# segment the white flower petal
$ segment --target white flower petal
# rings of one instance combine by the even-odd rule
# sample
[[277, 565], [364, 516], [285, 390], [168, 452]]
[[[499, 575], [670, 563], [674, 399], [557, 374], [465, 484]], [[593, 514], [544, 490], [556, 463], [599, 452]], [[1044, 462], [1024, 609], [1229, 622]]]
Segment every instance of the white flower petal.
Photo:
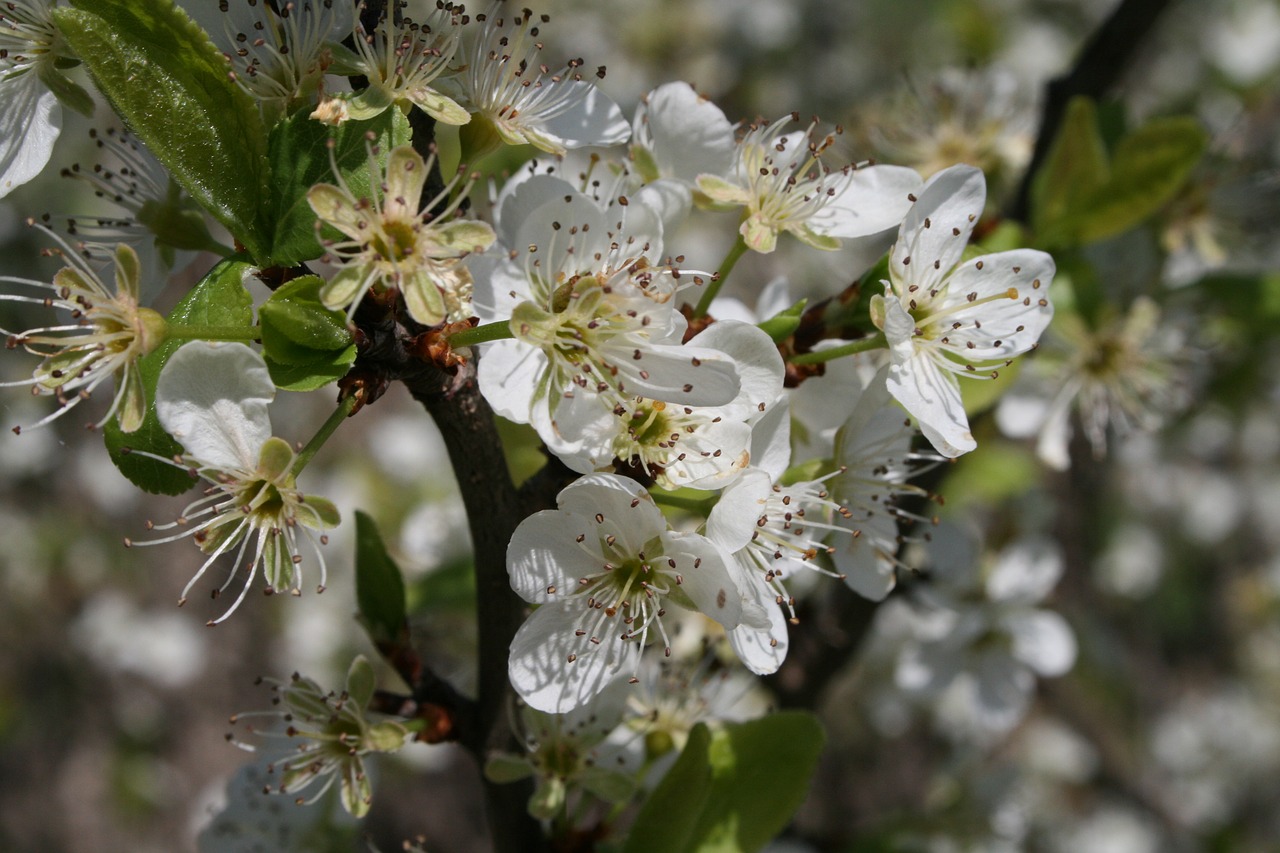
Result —
[[579, 531], [599, 540], [609, 536], [617, 537], [619, 550], [628, 553], [636, 553], [643, 550], [646, 543], [668, 529], [665, 519], [646, 489], [634, 480], [613, 474], [591, 474], [578, 479], [561, 491], [557, 498], [557, 505], [561, 511], [592, 520], [593, 530]]
[[942, 279], [960, 258], [975, 224], [985, 205], [985, 180], [980, 168], [959, 164], [935, 174], [917, 194], [918, 198], [903, 222], [891, 253], [889, 267], [895, 290], [902, 297], [908, 282], [927, 290]]
[[[974, 449], [977, 444], [970, 431], [967, 418], [956, 381], [936, 365], [928, 353], [914, 352], [902, 360], [896, 351], [886, 379], [887, 389], [918, 422], [922, 432], [940, 454], [952, 458]], [[890, 300], [889, 305], [891, 311], [898, 306]]]
[[683, 81], [661, 85], [651, 92], [636, 112], [634, 140], [649, 149], [662, 177], [673, 177], [692, 185], [700, 174], [725, 175], [732, 165], [735, 143], [733, 126], [715, 104], [697, 94], [693, 88]]
[[726, 631], [728, 640], [738, 657], [749, 670], [759, 675], [767, 675], [777, 671], [785, 659], [789, 643], [787, 618], [782, 608], [775, 600], [765, 583], [759, 582], [753, 585], [756, 592], [756, 604], [763, 609], [769, 624], [767, 628], [758, 628], [744, 623]]
[[[595, 548], [598, 543], [583, 516], [552, 510], [544, 510], [524, 519], [514, 532], [507, 551], [507, 567], [512, 587], [524, 600], [540, 604], [561, 598], [577, 589], [579, 578], [599, 572], [605, 559]], [[574, 540], [578, 534], [589, 534], [580, 545]]]
[[662, 535], [664, 556], [659, 559], [667, 563], [662, 571], [679, 575], [679, 587], [700, 611], [728, 628], [732, 628], [741, 621], [743, 614], [743, 596], [728, 567], [729, 559], [722, 550], [704, 536], [688, 533], [667, 532]]
[[909, 196], [919, 191], [923, 182], [920, 176], [912, 169], [898, 166], [878, 165], [849, 171], [847, 178], [837, 189], [836, 195], [810, 221], [810, 225], [817, 233], [840, 238], [855, 238], [873, 235], [898, 227], [912, 207]]
[[256, 467], [260, 448], [272, 434], [267, 405], [274, 399], [276, 389], [261, 355], [244, 344], [192, 341], [182, 346], [171, 356], [161, 373], [156, 389], [156, 413], [164, 429], [185, 448], [186, 453], [202, 463], [223, 470], [252, 470]]
[[991, 600], [1029, 604], [1037, 603], [1047, 596], [1061, 577], [1064, 566], [1061, 550], [1052, 542], [1045, 539], [1032, 539], [1018, 542], [1004, 550], [986, 580], [986, 594]]
[[1044, 610], [1023, 610], [1008, 614], [1001, 621], [1013, 640], [1012, 655], [1042, 676], [1053, 677], [1065, 674], [1074, 664], [1077, 652], [1076, 640], [1070, 627], [1060, 614]]
[[28, 182], [41, 172], [48, 163], [61, 128], [61, 107], [53, 93], [46, 89], [33, 69], [26, 72], [0, 80], [0, 199], [16, 187]]
[[510, 647], [509, 676], [514, 689], [532, 708], [549, 713], [565, 713], [586, 704], [617, 679], [634, 673], [638, 666], [641, 649], [639, 642], [620, 640], [609, 623], [610, 633], [597, 638], [599, 643], [591, 643], [591, 635], [574, 636], [592, 612], [581, 600], [547, 603], [534, 612], [518, 631]]
[[623, 144], [630, 138], [631, 128], [618, 106], [591, 83], [587, 81], [566, 80], [555, 85], [585, 90], [585, 95], [571, 108], [546, 120], [543, 128], [548, 135], [557, 139], [567, 148], [575, 148], [587, 146], [609, 146]]

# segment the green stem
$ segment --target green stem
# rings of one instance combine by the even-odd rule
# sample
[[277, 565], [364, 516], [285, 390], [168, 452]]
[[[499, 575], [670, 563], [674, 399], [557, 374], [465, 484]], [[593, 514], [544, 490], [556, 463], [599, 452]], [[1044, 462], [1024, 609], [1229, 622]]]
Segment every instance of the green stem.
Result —
[[168, 323], [166, 327], [167, 339], [188, 341], [193, 340], [243, 342], [258, 341], [262, 338], [259, 326], [228, 326]]
[[490, 323], [470, 328], [450, 335], [448, 339], [449, 345], [453, 348], [457, 348], [514, 337], [510, 329], [510, 321], [497, 321]]
[[333, 434], [341, 423], [355, 410], [358, 402], [357, 396], [352, 395], [340, 399], [337, 407], [307, 444], [297, 455], [291, 473], [296, 477]]
[[794, 355], [787, 360], [792, 364], [801, 365], [807, 365], [827, 362], [838, 358], [876, 349], [887, 348], [887, 342], [883, 333], [879, 332], [874, 335], [851, 342], [837, 347]]
[[747, 246], [743, 237], [739, 234], [734, 244], [725, 257], [712, 281], [708, 282], [706, 288], [693, 313], [694, 319], [706, 316], [711, 304], [739, 259], [747, 250]]

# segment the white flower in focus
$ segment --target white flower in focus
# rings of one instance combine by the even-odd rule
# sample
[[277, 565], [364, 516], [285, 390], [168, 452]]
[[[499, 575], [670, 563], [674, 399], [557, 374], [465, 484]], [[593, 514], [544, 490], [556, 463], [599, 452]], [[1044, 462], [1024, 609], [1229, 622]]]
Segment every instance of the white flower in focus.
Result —
[[[589, 423], [576, 423], [564, 417], [557, 422], [562, 434], [583, 437], [579, 447], [566, 447], [556, 451], [564, 463], [579, 473], [613, 469], [614, 458], [648, 472], [661, 488], [719, 489], [753, 463], [758, 424], [777, 429], [788, 422], [784, 413], [774, 413], [783, 392], [784, 364], [773, 341], [759, 328], [733, 320], [714, 323], [689, 341], [690, 353], [705, 349], [721, 354], [739, 378], [739, 393], [723, 405], [702, 406], [676, 405], [640, 397], [620, 401], [607, 415], [601, 408]], [[786, 435], [777, 437], [785, 445]]]
[[164, 538], [125, 544], [150, 546], [191, 536], [208, 558], [183, 590], [179, 603], [183, 604], [192, 587], [221, 555], [235, 551], [234, 563], [227, 580], [215, 595], [225, 591], [241, 566], [245, 570], [245, 582], [235, 602], [211, 625], [223, 621], [240, 605], [261, 568], [269, 592], [300, 594], [302, 579], [300, 540], [305, 537], [321, 567], [319, 591], [323, 591], [326, 574], [325, 562], [311, 531], [323, 531], [340, 523], [337, 510], [328, 499], [305, 495], [295, 487], [295, 453], [286, 441], [272, 436], [267, 406], [277, 391], [261, 356], [246, 345], [194, 341], [179, 348], [169, 359], [158, 380], [155, 407], [162, 427], [185, 448], [178, 463], [208, 484], [202, 496], [186, 508], [175, 523], [148, 528], [165, 531], [179, 526], [184, 530]]
[[962, 402], [957, 377], [992, 378], [1016, 356], [1033, 348], [1054, 313], [1047, 292], [1055, 271], [1053, 259], [1044, 252], [1024, 249], [977, 257], [958, 264], [985, 202], [985, 182], [981, 171], [971, 166], [955, 166], [937, 174], [926, 184], [901, 227], [890, 257], [885, 293], [872, 298], [872, 320], [883, 330], [890, 348], [889, 391], [918, 422], [923, 433], [943, 456], [956, 457], [976, 447]]
[[764, 627], [744, 622], [726, 632], [732, 649], [751, 671], [763, 675], [775, 672], [784, 660], [788, 647], [787, 622], [795, 620], [794, 600], [788, 593], [784, 581], [802, 570], [828, 575], [834, 574], [817, 563], [819, 555], [835, 551], [823, 541], [835, 530], [848, 535], [852, 532], [832, 521], [849, 513], [834, 501], [825, 485], [826, 478], [781, 486], [765, 470], [751, 469], [726, 488], [707, 519], [707, 536], [733, 555], [740, 585], [750, 602], [768, 615], [768, 625]]
[[523, 247], [477, 276], [475, 302], [481, 321], [509, 320], [514, 338], [487, 345], [478, 364], [481, 390], [496, 412], [518, 423], [530, 423], [553, 451], [566, 456], [583, 452], [591, 426], [638, 397], [676, 405], [701, 406], [725, 405], [737, 397], [742, 387], [731, 358], [718, 349], [680, 344], [686, 321], [675, 309], [676, 293], [695, 279], [661, 259], [661, 227], [656, 214], [637, 203], [607, 210], [560, 179], [541, 174], [524, 182], [499, 208], [498, 230], [507, 246]]
[[732, 629], [746, 614], [724, 552], [702, 535], [673, 532], [645, 489], [630, 479], [608, 474], [594, 474], [578, 479], [558, 495], [557, 510], [542, 511], [524, 520], [517, 528], [508, 549], [508, 568], [513, 589], [525, 600], [540, 605], [520, 628], [512, 643], [509, 670], [512, 685], [531, 707], [550, 713], [563, 713], [586, 703], [621, 677], [637, 678], [641, 652], [650, 641], [671, 647], [662, 619], [671, 602], [702, 613]]
[[[581, 75], [582, 59], [571, 60], [563, 70], [552, 72], [538, 57], [541, 46], [537, 23], [528, 9], [504, 17], [502, 5], [494, 5], [489, 12], [475, 15], [481, 25], [463, 38], [468, 44], [459, 54], [463, 70], [448, 82], [457, 89], [458, 98], [474, 115], [463, 131], [464, 153], [474, 161], [501, 143], [511, 145], [530, 144], [547, 153], [562, 155], [569, 149], [593, 145], [607, 146], [625, 143], [631, 131], [618, 106]], [[603, 78], [603, 66], [595, 74]]]
[[11, 0], [0, 7], [0, 199], [14, 188], [26, 183], [40, 173], [48, 162], [61, 128], [61, 106], [56, 93], [60, 93], [78, 108], [92, 112], [92, 102], [86, 93], [56, 70], [56, 61], [67, 56], [50, 14], [56, 0]]
[[700, 95], [688, 83], [672, 82], [658, 87], [648, 94], [637, 108], [632, 127], [631, 161], [638, 176], [649, 188], [678, 192], [679, 203], [669, 217], [664, 215], [664, 222], [681, 222], [695, 201], [703, 206], [710, 202], [696, 187], [699, 175], [722, 177], [728, 174], [734, 162], [735, 144], [734, 127], [716, 105]]
[[[294, 674], [290, 680], [263, 679], [272, 688], [274, 710], [236, 714], [230, 719], [232, 725], [266, 718], [270, 725], [262, 726], [251, 722], [244, 728], [248, 733], [268, 741], [285, 740], [291, 745], [287, 752], [273, 754], [267, 769], [268, 777], [279, 774], [274, 792], [269, 784], [263, 788], [264, 793], [299, 794], [319, 782], [320, 788], [308, 798], [296, 797], [297, 805], [308, 805], [320, 800], [335, 782], [341, 785], [341, 799], [344, 809], [356, 818], [366, 815], [372, 800], [372, 787], [363, 763], [367, 754], [398, 752], [410, 735], [401, 723], [392, 719], [373, 721], [365, 710], [374, 695], [375, 677], [371, 664], [361, 655], [352, 660], [343, 692], [324, 691], [314, 680]], [[255, 753], [260, 747], [238, 740], [231, 741], [242, 748]]]
[[780, 233], [788, 232], [815, 249], [838, 250], [841, 238], [869, 237], [897, 226], [910, 208], [909, 195], [920, 186], [921, 178], [911, 169], [893, 166], [849, 166], [833, 171], [820, 158], [835, 142], [836, 132], [815, 139], [816, 123], [803, 132], [782, 133], [786, 119], [752, 127], [738, 143], [735, 164], [727, 175], [705, 174], [697, 178], [696, 188], [720, 208], [745, 207], [740, 232], [748, 248], [761, 253], [773, 252]]
[[369, 87], [354, 97], [334, 104], [335, 99], [322, 103], [316, 111], [336, 110], [342, 119], [366, 120], [380, 114], [394, 104], [415, 105], [438, 121], [451, 125], [462, 125], [470, 121], [470, 114], [454, 100], [433, 88], [435, 79], [446, 73], [459, 45], [459, 9], [448, 3], [429, 10], [424, 20], [418, 20], [403, 16], [396, 25], [384, 11], [373, 33], [366, 32], [358, 17], [353, 37], [356, 53], [349, 72], [367, 78]]
[[350, 317], [369, 288], [398, 288], [413, 319], [426, 326], [470, 317], [471, 275], [461, 261], [468, 253], [484, 251], [494, 240], [494, 232], [486, 223], [453, 217], [467, 193], [461, 192], [448, 201], [461, 175], [447, 185], [436, 197], [422, 204], [422, 192], [436, 161], [433, 154], [426, 162], [411, 146], [399, 146], [389, 153], [384, 175], [377, 167], [372, 150], [368, 158], [373, 198], [357, 197], [334, 167], [339, 185], [318, 184], [309, 190], [306, 197], [321, 224], [332, 226], [344, 234], [347, 240], [325, 241], [329, 260], [342, 268], [320, 291], [322, 302], [331, 309], [347, 308]]
[[29, 385], [33, 394], [55, 396], [60, 407], [35, 425], [44, 425], [88, 397], [107, 378], [115, 379], [115, 396], [105, 416], [91, 427], [99, 427], [116, 415], [122, 430], [131, 433], [140, 427], [148, 404], [138, 364], [140, 358], [157, 348], [166, 336], [166, 322], [159, 313], [138, 305], [140, 271], [138, 255], [126, 243], [115, 249], [115, 291], [114, 296], [81, 254], [64, 244], [64, 250], [56, 252], [70, 264], [55, 275], [52, 284], [5, 276], [0, 281], [52, 291], [52, 296], [0, 295], [0, 300], [49, 306], [67, 313], [71, 322], [18, 332], [6, 332], [8, 349], [21, 347], [43, 359], [30, 379], [0, 385]]

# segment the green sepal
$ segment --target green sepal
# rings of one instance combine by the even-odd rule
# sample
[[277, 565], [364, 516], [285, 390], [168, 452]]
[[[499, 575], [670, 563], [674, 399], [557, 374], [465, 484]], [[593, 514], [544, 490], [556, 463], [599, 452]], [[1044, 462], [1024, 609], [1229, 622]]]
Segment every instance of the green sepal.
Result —
[[370, 727], [367, 734], [363, 739], [364, 745], [372, 751], [383, 753], [392, 753], [402, 748], [408, 736], [408, 731], [398, 722], [387, 720], [378, 723]]
[[801, 299], [793, 305], [770, 318], [759, 323], [758, 327], [767, 333], [775, 343], [779, 343], [790, 337], [799, 326], [805, 308], [807, 304], [807, 299]]
[[282, 476], [288, 472], [292, 465], [295, 457], [294, 451], [287, 441], [273, 435], [263, 443], [259, 453], [256, 472], [262, 479], [277, 483]]
[[745, 853], [761, 849], [785, 826], [804, 798], [825, 739], [820, 723], [808, 712], [789, 711], [746, 722], [725, 724], [713, 731], [700, 723], [691, 731], [686, 746], [672, 768], [642, 806], [623, 849], [624, 853], [660, 850], [675, 853]]
[[222, 223], [257, 260], [265, 258], [272, 239], [260, 205], [272, 197], [268, 191], [267, 134], [255, 102], [229, 78], [229, 64], [203, 31], [169, 0], [72, 0], [72, 8], [55, 8], [50, 11], [61, 34], [84, 63], [113, 108], [192, 197]]
[[358, 708], [363, 710], [368, 704], [372, 698], [376, 687], [376, 675], [372, 666], [366, 657], [359, 655], [353, 659], [347, 674], [345, 684], [345, 691], [355, 702]]
[[[377, 161], [380, 167], [384, 165], [387, 152], [412, 140], [407, 118], [398, 110], [388, 110], [367, 121], [347, 121], [335, 129], [309, 118], [304, 110], [275, 125], [270, 135], [269, 158], [271, 164], [270, 213], [273, 238], [269, 254], [269, 265], [286, 267], [319, 257], [324, 252], [316, 232], [316, 216], [307, 200], [307, 193], [315, 184], [336, 182], [328, 146], [330, 138], [334, 141], [333, 158], [344, 181], [357, 198], [369, 197], [371, 192], [368, 144], [380, 152]], [[371, 142], [367, 137], [370, 132], [375, 136]]]
[[143, 203], [136, 216], [137, 220], [153, 234], [158, 245], [175, 249], [193, 251], [208, 251], [218, 254], [225, 254], [227, 249], [210, 235], [204, 213], [192, 199], [184, 194], [179, 185], [171, 181], [164, 200], [149, 199]]
[[408, 630], [406, 615], [404, 582], [399, 568], [389, 555], [374, 521], [367, 514], [356, 511], [356, 594], [360, 621], [376, 646], [380, 648], [397, 647], [407, 642]]
[[520, 757], [503, 753], [495, 753], [488, 758], [484, 765], [483, 772], [486, 779], [497, 784], [505, 784], [522, 780], [530, 777], [533, 773], [533, 767], [527, 758]]
[[338, 526], [341, 522], [340, 514], [335, 504], [326, 498], [312, 495], [304, 495], [301, 503], [312, 511], [312, 516], [300, 513], [298, 517], [298, 522], [311, 529], [331, 529]]
[[[173, 495], [181, 494], [191, 488], [193, 481], [188, 472], [162, 462], [131, 453], [127, 449], [146, 451], [166, 459], [182, 453], [184, 449], [163, 430], [155, 413], [154, 396], [160, 372], [170, 356], [184, 341], [172, 339], [138, 361], [138, 365], [147, 400], [146, 416], [137, 430], [126, 434], [114, 420], [104, 427], [104, 440], [111, 459], [124, 476], [146, 492]], [[251, 326], [253, 321], [252, 298], [243, 286], [242, 279], [249, 266], [245, 261], [228, 259], [219, 263], [184, 297], [168, 316], [169, 322], [180, 325]]]
[[356, 358], [354, 340], [344, 314], [325, 307], [321, 302], [320, 293], [325, 283], [318, 276], [304, 276], [290, 281], [275, 291], [260, 309], [259, 314], [264, 357], [274, 382], [284, 390], [302, 391], [313, 390], [341, 378]]

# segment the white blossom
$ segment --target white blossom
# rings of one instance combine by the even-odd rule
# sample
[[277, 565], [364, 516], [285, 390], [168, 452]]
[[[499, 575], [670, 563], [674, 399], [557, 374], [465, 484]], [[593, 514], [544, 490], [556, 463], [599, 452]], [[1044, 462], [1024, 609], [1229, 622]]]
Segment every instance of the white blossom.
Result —
[[670, 603], [700, 611], [730, 629], [744, 618], [762, 619], [745, 609], [723, 551], [703, 536], [672, 531], [648, 493], [635, 481], [612, 474], [593, 474], [581, 478], [559, 493], [556, 510], [541, 511], [524, 520], [515, 531], [508, 549], [508, 568], [513, 589], [527, 601], [540, 605], [520, 628], [511, 645], [509, 671], [513, 686], [531, 707], [550, 713], [563, 713], [584, 704], [619, 678], [637, 679], [640, 655], [651, 641], [670, 649], [670, 640], [662, 620]]
[[985, 204], [985, 182], [980, 169], [955, 165], [928, 180], [903, 223], [891, 253], [885, 293], [872, 298], [872, 317], [885, 334], [891, 352], [888, 390], [918, 422], [925, 435], [943, 456], [954, 457], [975, 448], [956, 377], [992, 378], [1016, 356], [1033, 348], [1054, 313], [1047, 292], [1055, 271], [1053, 259], [1044, 252], [1022, 249], [981, 256], [959, 263], [966, 244]]

